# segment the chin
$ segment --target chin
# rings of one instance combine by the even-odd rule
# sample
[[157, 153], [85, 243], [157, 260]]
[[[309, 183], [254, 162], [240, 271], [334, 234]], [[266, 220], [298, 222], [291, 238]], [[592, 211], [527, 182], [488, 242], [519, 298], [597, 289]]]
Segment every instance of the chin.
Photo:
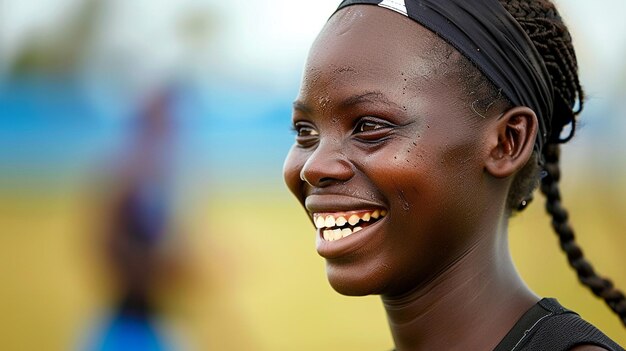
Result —
[[385, 281], [383, 275], [377, 270], [364, 270], [361, 268], [348, 267], [347, 265], [337, 265], [333, 263], [327, 262], [326, 272], [328, 280], [333, 289], [339, 293], [346, 296], [357, 296], [378, 295], [384, 293]]

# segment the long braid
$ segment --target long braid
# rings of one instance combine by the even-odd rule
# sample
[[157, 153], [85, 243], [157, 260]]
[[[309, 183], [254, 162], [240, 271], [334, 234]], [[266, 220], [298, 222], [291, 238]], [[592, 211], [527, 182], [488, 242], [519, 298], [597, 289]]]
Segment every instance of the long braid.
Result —
[[614, 287], [611, 281], [597, 275], [592, 265], [585, 258], [582, 250], [575, 240], [575, 236], [574, 231], [569, 222], [568, 217], [568, 212], [562, 205], [560, 191], [558, 184], [560, 176], [559, 158], [560, 154], [559, 145], [554, 143], [546, 145], [544, 152], [546, 176], [542, 179], [541, 190], [546, 197], [546, 210], [552, 217], [552, 226], [559, 238], [561, 249], [566, 253], [570, 266], [576, 270], [579, 279], [581, 283], [590, 288], [593, 293], [604, 300], [607, 304], [619, 317], [626, 327], [626, 298], [622, 292]]
[[[575, 240], [575, 234], [569, 222], [568, 211], [562, 206], [559, 183], [561, 173], [559, 164], [560, 150], [559, 144], [569, 141], [574, 135], [576, 127], [576, 116], [581, 112], [584, 102], [584, 94], [577, 75], [578, 68], [575, 52], [571, 43], [571, 37], [555, 7], [549, 0], [520, 1], [516, 0], [499, 0], [506, 9], [520, 24], [527, 33], [544, 60], [553, 83], [555, 103], [551, 126], [551, 132], [543, 151], [545, 176], [541, 180], [541, 191], [546, 197], [546, 210], [552, 217], [552, 225], [559, 238], [561, 248], [567, 256], [570, 266], [576, 270], [580, 282], [605, 301], [618, 316], [626, 327], [626, 298], [622, 292], [614, 287], [611, 281], [596, 274], [594, 268], [585, 258], [582, 250]], [[566, 125], [572, 126], [569, 135], [561, 139], [561, 133]]]

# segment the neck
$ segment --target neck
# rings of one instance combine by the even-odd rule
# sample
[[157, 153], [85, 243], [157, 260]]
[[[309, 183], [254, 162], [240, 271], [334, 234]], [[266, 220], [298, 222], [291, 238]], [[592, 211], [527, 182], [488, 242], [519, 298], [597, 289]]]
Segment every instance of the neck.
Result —
[[520, 278], [514, 266], [509, 253], [506, 228], [493, 240], [485, 240], [475, 245], [460, 258], [428, 283], [400, 296], [383, 296], [382, 298], [397, 351], [414, 350], [492, 350], [522, 315], [539, 300], [528, 288]]

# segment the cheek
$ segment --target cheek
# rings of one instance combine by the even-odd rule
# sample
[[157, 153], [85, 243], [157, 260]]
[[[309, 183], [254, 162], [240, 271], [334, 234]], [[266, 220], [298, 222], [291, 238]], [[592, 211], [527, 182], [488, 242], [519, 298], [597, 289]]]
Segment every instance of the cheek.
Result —
[[410, 206], [408, 202], [411, 193], [417, 192], [426, 185], [424, 181], [425, 177], [430, 177], [432, 167], [427, 152], [420, 145], [418, 141], [408, 140], [402, 140], [402, 142], [391, 143], [375, 153], [371, 154], [366, 157], [362, 167], [367, 173], [368, 178], [376, 182], [376, 186], [384, 193], [389, 203], [392, 207], [399, 203], [402, 205], [398, 208], [404, 212], [410, 212]]
[[379, 179], [378, 186], [385, 195], [390, 206], [389, 238], [381, 252], [378, 261], [382, 266], [391, 268], [388, 276], [389, 290], [402, 291], [421, 282], [459, 255], [471, 240], [469, 231], [475, 221], [470, 212], [473, 205], [472, 199], [477, 187], [477, 165], [465, 147], [453, 148], [429, 148], [411, 143], [409, 147], [398, 147], [384, 157], [377, 157], [375, 163], [381, 165], [371, 178]]
[[[418, 139], [393, 145], [374, 155], [370, 155], [368, 164], [364, 168], [370, 171], [369, 178], [378, 180], [376, 185], [384, 194], [392, 212], [403, 216], [402, 224], [409, 226], [421, 224], [442, 222], [457, 226], [444, 218], [453, 218], [466, 217], [475, 211], [476, 198], [481, 195], [483, 173], [480, 164], [479, 148], [474, 141], [451, 143], [431, 142]], [[442, 224], [440, 230], [446, 225]]]
[[285, 182], [287, 186], [293, 194], [299, 198], [302, 181], [300, 178], [300, 174], [303, 167], [306, 161], [306, 155], [294, 145], [290, 150], [285, 160], [283, 167], [283, 177]]
[[443, 147], [435, 150], [431, 153], [424, 153], [414, 168], [415, 172], [411, 182], [406, 182], [402, 188], [398, 188], [397, 193], [398, 205], [407, 215], [402, 224], [412, 229], [414, 235], [418, 235], [419, 243], [430, 248], [435, 252], [447, 252], [452, 257], [464, 250], [467, 244], [473, 242], [473, 236], [481, 220], [481, 214], [484, 209], [482, 197], [485, 192], [483, 180], [483, 174], [477, 154], [475, 145], [461, 144]]

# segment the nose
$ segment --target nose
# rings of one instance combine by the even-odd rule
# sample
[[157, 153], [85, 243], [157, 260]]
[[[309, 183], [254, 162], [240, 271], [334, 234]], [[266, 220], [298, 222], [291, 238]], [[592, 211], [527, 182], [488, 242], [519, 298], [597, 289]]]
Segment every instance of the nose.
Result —
[[312, 186], [317, 187], [325, 187], [336, 183], [345, 182], [351, 179], [354, 175], [354, 170], [352, 165], [346, 156], [339, 143], [322, 140], [306, 161], [300, 172], [300, 178]]

